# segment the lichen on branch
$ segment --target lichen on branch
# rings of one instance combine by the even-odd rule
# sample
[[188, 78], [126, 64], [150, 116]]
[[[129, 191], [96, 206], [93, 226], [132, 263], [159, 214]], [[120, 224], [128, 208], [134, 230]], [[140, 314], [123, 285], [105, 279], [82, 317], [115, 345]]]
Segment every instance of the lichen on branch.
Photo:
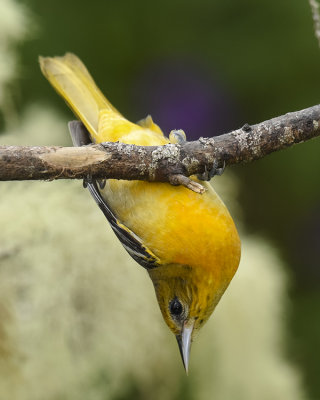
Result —
[[251, 126], [246, 124], [241, 128], [220, 136], [209, 138], [204, 138], [183, 144], [170, 144], [162, 146], [138, 146], [116, 142], [110, 142], [99, 144], [93, 144], [80, 147], [36, 146], [0, 146], [0, 181], [21, 180], [84, 179], [89, 177], [95, 179], [117, 179], [168, 182], [175, 185], [181, 184], [200, 193], [204, 190], [200, 184], [196, 185], [189, 177], [196, 174], [203, 174], [218, 166], [249, 162], [262, 158], [271, 153], [310, 139], [320, 135], [320, 104], [303, 110], [286, 114]]

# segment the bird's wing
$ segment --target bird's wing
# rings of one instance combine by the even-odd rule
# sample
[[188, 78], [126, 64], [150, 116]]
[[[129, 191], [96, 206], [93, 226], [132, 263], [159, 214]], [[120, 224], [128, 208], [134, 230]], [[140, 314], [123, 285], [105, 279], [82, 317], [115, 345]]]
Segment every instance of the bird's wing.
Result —
[[[107, 219], [111, 227], [123, 246], [133, 259], [145, 268], [149, 270], [158, 266], [160, 262], [159, 258], [147, 247], [143, 243], [139, 237], [119, 220], [101, 194], [96, 181], [94, 180], [88, 180], [86, 184], [92, 196]], [[81, 121], [73, 121], [69, 123], [69, 128], [73, 143], [74, 146], [79, 146], [91, 143], [89, 133]]]
[[106, 201], [102, 197], [100, 192], [96, 180], [91, 183], [87, 183], [88, 188], [92, 196], [107, 219], [111, 227], [123, 246], [133, 259], [146, 269], [150, 269], [154, 268], [158, 266], [160, 261], [157, 256], [155, 256], [153, 252], [145, 246], [140, 238], [117, 218]]

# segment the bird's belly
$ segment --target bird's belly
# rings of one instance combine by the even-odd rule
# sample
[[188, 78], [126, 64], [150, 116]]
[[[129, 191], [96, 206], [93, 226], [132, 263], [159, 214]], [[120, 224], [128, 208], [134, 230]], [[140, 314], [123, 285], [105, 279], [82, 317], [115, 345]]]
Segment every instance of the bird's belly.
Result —
[[109, 180], [103, 191], [103, 195], [118, 218], [124, 224], [142, 239], [145, 245], [165, 264], [177, 263], [181, 264], [194, 265], [207, 269], [218, 264], [222, 267], [238, 264], [240, 255], [240, 241], [233, 221], [227, 209], [212, 187], [208, 183], [206, 193], [202, 195], [193, 192], [181, 186], [175, 187], [166, 183], [153, 183], [138, 181], [127, 181]]

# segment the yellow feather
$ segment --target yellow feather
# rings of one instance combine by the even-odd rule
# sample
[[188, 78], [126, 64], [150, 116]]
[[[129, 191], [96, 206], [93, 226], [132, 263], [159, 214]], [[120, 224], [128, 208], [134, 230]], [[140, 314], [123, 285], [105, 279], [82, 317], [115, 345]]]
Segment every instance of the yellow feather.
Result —
[[93, 137], [96, 140], [99, 120], [99, 112], [103, 109], [111, 110], [117, 115], [122, 116], [108, 101], [96, 85], [87, 69], [78, 57], [71, 53], [67, 53], [64, 57], [39, 57], [40, 66], [43, 73], [55, 89], [66, 101], [73, 111], [85, 125]]

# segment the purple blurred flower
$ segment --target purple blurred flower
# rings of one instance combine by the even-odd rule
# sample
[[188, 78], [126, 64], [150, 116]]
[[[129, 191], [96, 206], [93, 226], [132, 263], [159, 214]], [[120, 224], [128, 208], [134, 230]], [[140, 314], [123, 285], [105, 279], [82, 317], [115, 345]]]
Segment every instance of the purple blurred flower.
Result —
[[138, 78], [133, 93], [136, 110], [140, 115], [151, 114], [154, 120], [167, 134], [173, 129], [184, 129], [187, 135], [188, 140], [194, 140], [201, 136], [214, 136], [225, 132], [236, 127], [236, 108], [225, 84], [215, 71], [210, 70], [194, 60], [183, 58], [174, 60], [168, 59], [148, 65]]

